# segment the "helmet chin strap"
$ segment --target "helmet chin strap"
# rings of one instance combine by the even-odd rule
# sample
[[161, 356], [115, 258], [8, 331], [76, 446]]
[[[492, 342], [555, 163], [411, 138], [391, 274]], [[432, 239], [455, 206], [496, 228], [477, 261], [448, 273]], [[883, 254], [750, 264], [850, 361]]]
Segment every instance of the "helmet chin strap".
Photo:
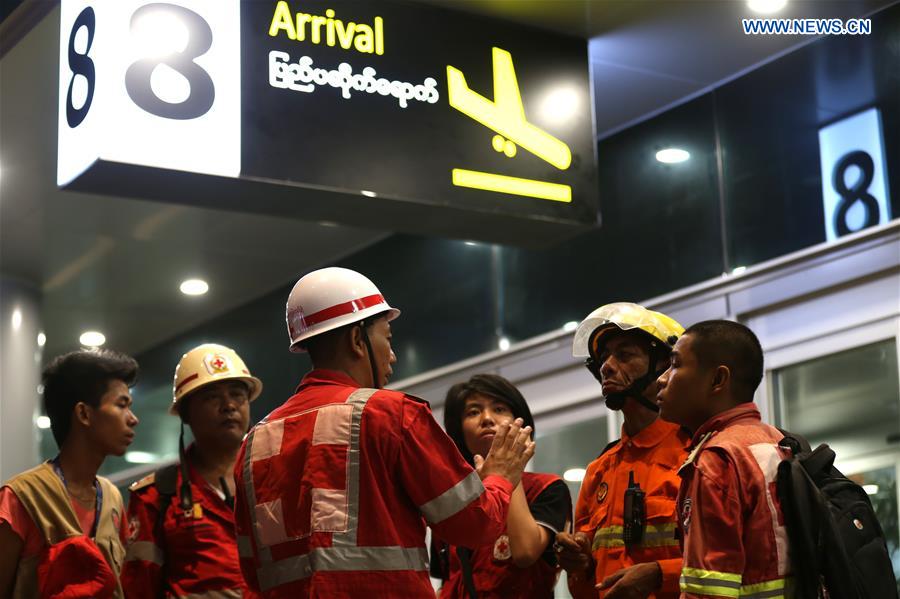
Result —
[[359, 322], [363, 340], [367, 349], [372, 377], [372, 387], [379, 390], [381, 387], [378, 370], [375, 360], [371, 343], [367, 331], [367, 322], [364, 320]]
[[[634, 399], [644, 407], [658, 413], [660, 409], [658, 405], [644, 396], [645, 391], [649, 385], [655, 381], [663, 372], [656, 370], [656, 361], [655, 352], [651, 349], [650, 361], [647, 372], [641, 377], [632, 382], [630, 386], [621, 392], [613, 393], [604, 396], [606, 405], [610, 410], [620, 411], [628, 398]], [[586, 362], [587, 367], [598, 381], [602, 383], [600, 372], [595, 362], [590, 357]]]

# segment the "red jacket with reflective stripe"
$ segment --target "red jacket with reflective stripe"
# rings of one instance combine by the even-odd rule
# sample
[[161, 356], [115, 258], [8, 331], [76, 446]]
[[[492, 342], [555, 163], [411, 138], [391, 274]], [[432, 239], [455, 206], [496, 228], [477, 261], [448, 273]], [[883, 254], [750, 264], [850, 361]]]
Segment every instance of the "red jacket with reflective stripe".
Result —
[[246, 580], [266, 597], [435, 597], [427, 572], [427, 554], [424, 544], [426, 519], [439, 536], [451, 542], [476, 546], [493, 541], [504, 529], [512, 487], [505, 478], [493, 476], [481, 481], [434, 419], [427, 403], [396, 391], [361, 389], [349, 376], [336, 372], [315, 369], [304, 378], [296, 394], [251, 430], [235, 464], [237, 481], [236, 516], [239, 541], [244, 547], [241, 564]]
[[[504, 534], [497, 538], [492, 543], [474, 549], [470, 558], [473, 574], [473, 581], [480, 599], [496, 598], [501, 599], [528, 599], [552, 597], [557, 578], [557, 567], [550, 565], [542, 556], [533, 564], [525, 569], [514, 565], [509, 547], [509, 539], [504, 529]], [[440, 595], [442, 599], [468, 599], [462, 568], [455, 546], [451, 546], [448, 551], [450, 569], [449, 578], [444, 584]], [[530, 505], [551, 483], [563, 480], [555, 474], [535, 473], [525, 472], [521, 478], [527, 501]], [[570, 519], [571, 505], [566, 519]]]
[[[258, 596], [247, 588], [240, 570], [233, 515], [231, 509], [192, 466], [190, 469], [192, 500], [200, 506], [190, 517], [185, 517], [179, 505], [177, 494], [170, 502], [160, 532], [154, 529], [157, 519], [160, 497], [151, 475], [133, 485], [127, 512], [126, 560], [121, 573], [122, 586], [128, 599], [156, 599], [160, 597], [195, 597], [214, 591], [233, 591], [235, 597], [253, 597]], [[181, 472], [179, 468], [176, 490], [181, 488]]]
[[[592, 554], [597, 568], [586, 581], [569, 577], [569, 588], [576, 599], [596, 598], [601, 595], [594, 587], [608, 576], [623, 568], [639, 563], [658, 561], [662, 572], [662, 587], [649, 597], [671, 599], [678, 596], [678, 580], [681, 569], [681, 552], [676, 535], [676, 500], [680, 481], [677, 470], [686, 457], [690, 436], [679, 427], [659, 419], [633, 436], [626, 435], [623, 427], [622, 440], [588, 465], [575, 510], [574, 531], [586, 533], [592, 541]], [[639, 545], [626, 548], [622, 539], [622, 528], [624, 521], [624, 496], [629, 480], [629, 472], [633, 472], [635, 481], [645, 493], [646, 525], [643, 542]]]
[[682, 598], [755, 596], [782, 597], [789, 570], [786, 531], [775, 487], [777, 469], [785, 454], [777, 443], [784, 437], [777, 429], [762, 422], [756, 404], [745, 403], [714, 417], [697, 430], [694, 436], [695, 447], [681, 470], [682, 481], [679, 497], [680, 526], [683, 532], [684, 562], [681, 581]]

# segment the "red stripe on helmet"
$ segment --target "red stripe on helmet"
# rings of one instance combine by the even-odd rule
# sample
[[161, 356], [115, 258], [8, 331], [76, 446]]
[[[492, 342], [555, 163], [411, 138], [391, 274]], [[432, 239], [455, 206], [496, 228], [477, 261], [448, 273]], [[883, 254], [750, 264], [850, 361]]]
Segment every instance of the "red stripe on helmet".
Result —
[[182, 387], [186, 384], [198, 378], [200, 376], [196, 373], [192, 375], [191, 375], [185, 379], [174, 388], [176, 392]]
[[348, 314], [358, 312], [385, 302], [384, 297], [380, 294], [375, 294], [335, 305], [306, 316], [301, 316], [302, 327], [306, 329], [315, 325], [334, 318]]

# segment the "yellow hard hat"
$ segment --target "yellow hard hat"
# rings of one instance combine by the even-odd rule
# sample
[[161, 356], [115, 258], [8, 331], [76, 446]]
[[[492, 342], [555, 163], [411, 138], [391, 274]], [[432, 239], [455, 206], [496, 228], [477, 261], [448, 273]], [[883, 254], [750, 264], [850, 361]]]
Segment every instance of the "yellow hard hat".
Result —
[[255, 400], [260, 394], [263, 386], [260, 380], [252, 376], [244, 362], [235, 351], [225, 346], [216, 344], [202, 344], [184, 354], [176, 367], [173, 386], [173, 402], [168, 412], [177, 416], [181, 401], [189, 394], [206, 385], [225, 380], [240, 380], [248, 384], [250, 401]]
[[604, 305], [591, 312], [579, 325], [575, 333], [573, 344], [573, 357], [593, 357], [597, 354], [602, 338], [617, 329], [622, 331], [641, 330], [663, 344], [664, 347], [671, 348], [684, 332], [684, 328], [676, 321], [662, 313], [653, 311], [635, 303], [625, 302], [617, 302]]

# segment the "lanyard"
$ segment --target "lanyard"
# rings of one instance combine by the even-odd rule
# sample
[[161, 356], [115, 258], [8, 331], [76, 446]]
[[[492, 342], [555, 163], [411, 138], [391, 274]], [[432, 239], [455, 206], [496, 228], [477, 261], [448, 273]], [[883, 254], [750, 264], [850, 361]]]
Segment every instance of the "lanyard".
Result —
[[[96, 495], [95, 516], [91, 532], [89, 536], [93, 539], [96, 535], [99, 523], [103, 499], [102, 494], [102, 488], [95, 476], [94, 484]], [[59, 455], [58, 455], [50, 461], [57, 475], [61, 480], [67, 491], [68, 491], [67, 483], [59, 463]]]

